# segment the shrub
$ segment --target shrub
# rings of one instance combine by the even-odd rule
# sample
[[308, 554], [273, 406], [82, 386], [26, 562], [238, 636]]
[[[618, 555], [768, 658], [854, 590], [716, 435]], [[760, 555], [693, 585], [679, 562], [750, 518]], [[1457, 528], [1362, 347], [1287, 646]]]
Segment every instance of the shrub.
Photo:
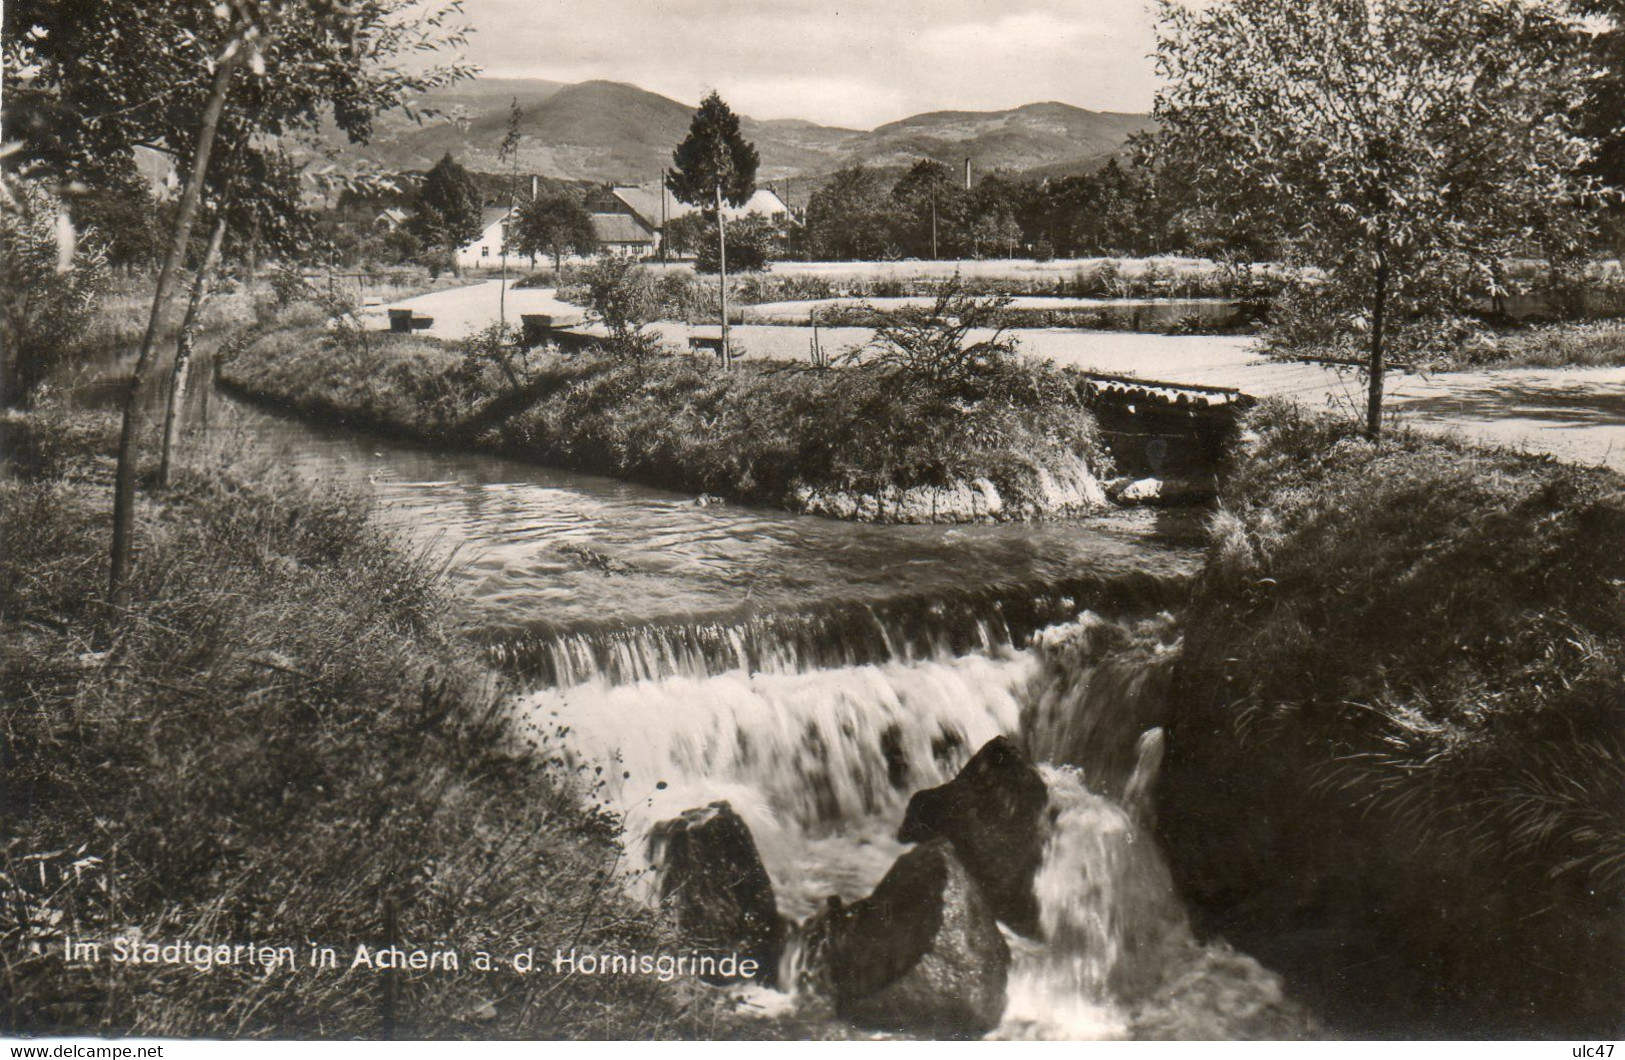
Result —
[[[730, 274], [766, 270], [775, 255], [775, 249], [782, 232], [778, 223], [764, 216], [754, 214], [728, 222], [726, 226], [727, 267]], [[694, 244], [696, 259], [695, 267], [698, 272], [714, 275], [719, 271], [715, 223], [707, 223]]]
[[89, 329], [98, 297], [106, 287], [106, 257], [97, 242], [77, 239], [62, 201], [37, 182], [6, 177], [0, 191], [9, 200], [0, 212], [0, 356], [0, 405], [28, 405], [47, 378], [70, 358]]
[[[1003, 338], [1003, 326], [996, 326], [999, 315], [1011, 303], [1009, 298], [978, 299], [966, 293], [957, 277], [943, 287], [932, 306], [899, 309], [876, 318], [875, 336], [869, 346], [848, 356], [847, 361], [865, 360], [896, 369], [906, 378], [924, 383], [947, 394], [973, 388], [978, 380], [1004, 368], [1015, 358], [1015, 344]], [[980, 330], [993, 330], [991, 337], [975, 338], [971, 333]]]
[[610, 349], [624, 356], [641, 357], [651, 354], [658, 346], [658, 339], [644, 330], [660, 315], [655, 285], [648, 270], [627, 258], [606, 255], [594, 262], [585, 272], [584, 280], [592, 313], [610, 331]]

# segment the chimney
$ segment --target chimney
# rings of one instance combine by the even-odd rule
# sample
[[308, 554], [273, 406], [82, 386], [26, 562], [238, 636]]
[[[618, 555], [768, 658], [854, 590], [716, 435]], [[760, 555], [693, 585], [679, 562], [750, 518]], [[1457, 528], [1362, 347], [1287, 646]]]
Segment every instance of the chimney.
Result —
[[964, 178], [965, 190], [969, 191], [972, 190], [972, 172], [971, 159], [967, 156], [964, 161]]

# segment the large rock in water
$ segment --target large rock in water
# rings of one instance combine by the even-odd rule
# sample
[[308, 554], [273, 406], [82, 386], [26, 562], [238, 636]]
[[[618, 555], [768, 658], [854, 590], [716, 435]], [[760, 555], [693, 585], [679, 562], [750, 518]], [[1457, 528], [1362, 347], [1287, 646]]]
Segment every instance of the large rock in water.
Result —
[[676, 819], [659, 824], [651, 833], [651, 859], [659, 872], [659, 891], [663, 903], [673, 911], [678, 927], [696, 948], [723, 956], [731, 953], [758, 961], [761, 969], [755, 981], [770, 985], [776, 981], [778, 961], [783, 947], [784, 923], [778, 915], [773, 887], [747, 825], [725, 800], [689, 810]]
[[832, 897], [831, 907], [808, 923], [804, 936], [803, 988], [834, 1000], [836, 1015], [868, 1029], [917, 1032], [946, 1037], [976, 1037], [996, 1028], [1003, 1015], [1010, 954], [985, 895], [946, 841], [936, 840], [902, 854], [869, 897], [844, 907]]
[[910, 800], [898, 837], [903, 842], [922, 842], [939, 836], [950, 840], [962, 862], [985, 892], [997, 917], [1017, 932], [1035, 938], [1039, 932], [1039, 911], [1032, 884], [1042, 859], [1046, 835], [1045, 813], [1050, 799], [1044, 780], [1013, 742], [1000, 735], [983, 746], [949, 784], [917, 792]]

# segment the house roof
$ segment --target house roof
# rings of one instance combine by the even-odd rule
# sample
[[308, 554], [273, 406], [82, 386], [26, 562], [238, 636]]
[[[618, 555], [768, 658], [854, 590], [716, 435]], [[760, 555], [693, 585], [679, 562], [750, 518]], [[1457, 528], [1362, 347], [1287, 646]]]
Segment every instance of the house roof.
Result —
[[[652, 230], [658, 230], [662, 217], [662, 186], [657, 182], [647, 184], [614, 188], [612, 194], [624, 204]], [[723, 215], [732, 221], [751, 214], [775, 215], [787, 212], [787, 208], [779, 196], [769, 189], [759, 187], [742, 207], [725, 206]], [[696, 207], [681, 202], [668, 192], [665, 195], [665, 218], [672, 221], [695, 211]]]
[[605, 244], [654, 244], [654, 237], [649, 228], [634, 217], [618, 213], [593, 213], [591, 218], [595, 234], [598, 241]]
[[509, 214], [509, 208], [505, 206], [487, 206], [482, 208], [481, 215], [481, 228], [482, 232], [488, 231], [493, 225], [507, 218]]

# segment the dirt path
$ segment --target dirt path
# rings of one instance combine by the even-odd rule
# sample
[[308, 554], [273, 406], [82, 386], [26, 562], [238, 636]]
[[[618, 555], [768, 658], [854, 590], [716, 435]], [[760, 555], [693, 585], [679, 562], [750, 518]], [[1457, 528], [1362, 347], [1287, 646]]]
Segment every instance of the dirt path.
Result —
[[[504, 283], [500, 279], [436, 292], [388, 304], [367, 315], [366, 322], [381, 328], [388, 326], [387, 309], [411, 307], [416, 315], [433, 319], [434, 324], [423, 332], [434, 337], [453, 340], [464, 338], [498, 320], [500, 292]], [[508, 283], [506, 310], [509, 323], [517, 328], [522, 314], [537, 313], [554, 315], [556, 323], [568, 324], [583, 321], [584, 314], [580, 307], [557, 300], [551, 288], [515, 288], [511, 279]]]

